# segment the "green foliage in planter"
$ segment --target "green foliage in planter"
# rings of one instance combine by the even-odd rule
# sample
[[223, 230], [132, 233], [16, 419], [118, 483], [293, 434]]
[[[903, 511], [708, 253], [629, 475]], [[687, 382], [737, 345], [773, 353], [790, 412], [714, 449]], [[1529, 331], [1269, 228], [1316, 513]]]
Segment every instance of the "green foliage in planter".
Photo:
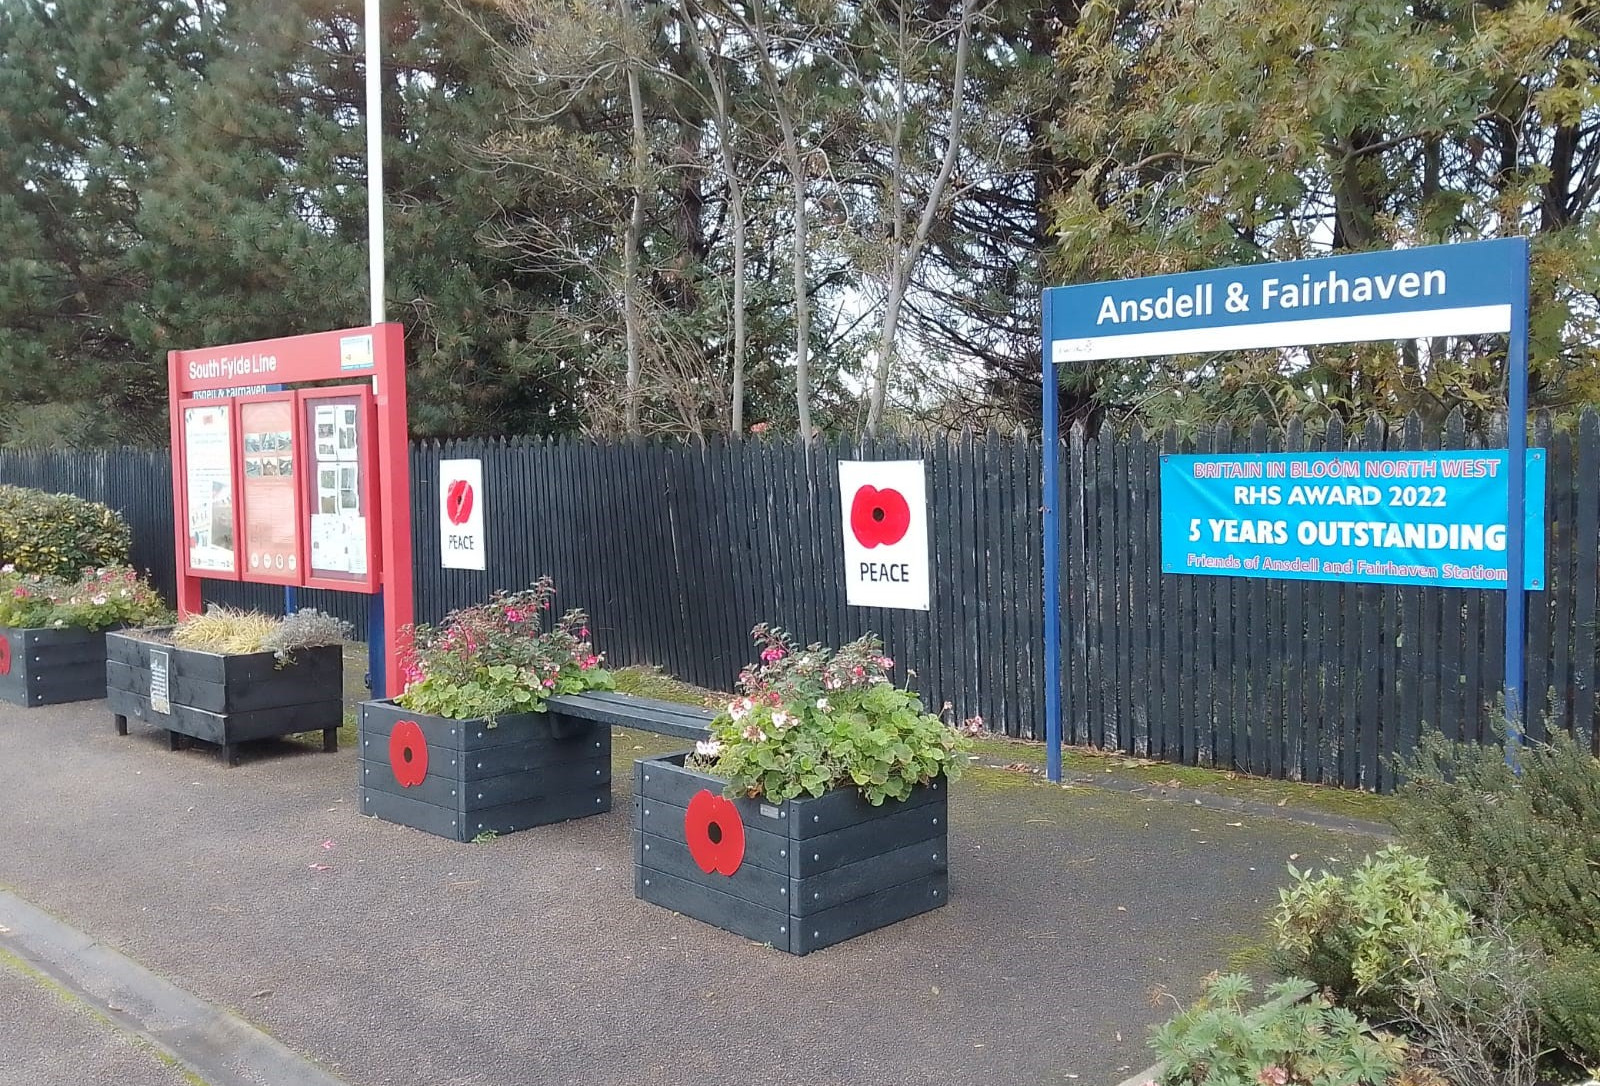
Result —
[[104, 505], [70, 495], [12, 486], [0, 486], [0, 566], [13, 565], [17, 572], [49, 575], [69, 582], [76, 580], [85, 569], [126, 565], [131, 545], [131, 531], [121, 515]]
[[302, 609], [288, 616], [275, 616], [213, 604], [202, 614], [191, 615], [179, 622], [172, 632], [172, 642], [181, 648], [229, 655], [274, 652], [281, 667], [291, 662], [295, 650], [342, 643], [351, 633], [348, 623], [311, 608]]
[[762, 796], [775, 803], [805, 794], [819, 796], [836, 787], [857, 787], [872, 805], [907, 797], [915, 787], [941, 775], [954, 780], [965, 766], [966, 739], [925, 710], [917, 696], [888, 682], [887, 672], [894, 662], [883, 654], [882, 642], [870, 635], [832, 651], [816, 643], [797, 650], [784, 630], [764, 624], [756, 627], [752, 636], [762, 646], [760, 663], [747, 668], [739, 677], [742, 693], [711, 723], [711, 741], [699, 745], [689, 764], [728, 778], [730, 794]]
[[153, 624], [170, 614], [156, 591], [131, 568], [113, 567], [86, 570], [82, 576], [70, 582], [46, 575], [20, 573], [8, 565], [0, 567], [0, 626], [16, 628], [77, 628], [94, 631], [115, 627]]
[[570, 609], [546, 631], [544, 624], [557, 590], [547, 575], [519, 593], [497, 592], [487, 602], [451, 612], [439, 626], [420, 624], [403, 632], [401, 653], [407, 688], [394, 700], [404, 709], [459, 720], [483, 719], [493, 726], [499, 714], [541, 711], [548, 696], [614, 688], [613, 680], [590, 642], [586, 615], [581, 609]]
[[1150, 1042], [1160, 1061], [1159, 1083], [1163, 1086], [1381, 1086], [1399, 1071], [1407, 1051], [1404, 1039], [1376, 1031], [1349, 1010], [1333, 1006], [1309, 981], [1293, 979], [1269, 987], [1265, 1004], [1248, 1010], [1244, 1003], [1253, 990], [1250, 979], [1237, 973], [1212, 978], [1200, 1000], [1154, 1030]]
[[1305, 977], [1333, 995], [1340, 1005], [1367, 1016], [1391, 1018], [1414, 1006], [1413, 985], [1424, 970], [1446, 971], [1477, 953], [1469, 914], [1449, 896], [1424, 859], [1392, 846], [1367, 859], [1348, 876], [1289, 871], [1295, 882], [1280, 892], [1280, 902], [1270, 921], [1277, 970], [1283, 975]]
[[1507, 765], [1504, 747], [1452, 743], [1435, 733], [1424, 737], [1416, 756], [1402, 764], [1407, 782], [1399, 792], [1405, 803], [1395, 820], [1404, 841], [1430, 858], [1431, 866], [1451, 893], [1478, 916], [1504, 916], [1514, 932], [1534, 942], [1549, 957], [1539, 989], [1545, 1035], [1582, 1066], [1600, 1067], [1600, 761], [1557, 729], [1547, 743], [1526, 742], [1515, 753], [1520, 775]]

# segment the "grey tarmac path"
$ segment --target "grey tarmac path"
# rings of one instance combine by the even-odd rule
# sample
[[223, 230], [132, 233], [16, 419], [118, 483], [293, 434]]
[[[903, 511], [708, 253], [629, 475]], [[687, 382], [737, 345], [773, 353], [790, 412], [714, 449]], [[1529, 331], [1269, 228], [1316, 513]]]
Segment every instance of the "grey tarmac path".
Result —
[[14, 960], [0, 954], [0, 1086], [195, 1086], [195, 1082], [140, 1037], [113, 1024], [83, 1001]]
[[1149, 1064], [1145, 1030], [1173, 1012], [1158, 990], [1186, 1000], [1212, 970], [1258, 961], [1263, 923], [1292, 856], [1299, 867], [1339, 865], [1377, 847], [1371, 839], [1254, 813], [1220, 811], [1092, 788], [1053, 786], [1003, 771], [974, 771], [952, 790], [952, 900], [946, 908], [798, 959], [634, 900], [630, 837], [629, 760], [667, 748], [659, 738], [617, 732], [613, 812], [467, 847], [358, 815], [356, 753], [280, 743], [249, 750], [238, 769], [205, 751], [168, 752], [164, 735], [139, 727], [118, 738], [101, 702], [28, 710], [0, 707], [0, 884], [207, 1001], [232, 1010], [354, 1086], [510, 1086], [525, 1083], [658, 1086], [883, 1084], [1100, 1086]]

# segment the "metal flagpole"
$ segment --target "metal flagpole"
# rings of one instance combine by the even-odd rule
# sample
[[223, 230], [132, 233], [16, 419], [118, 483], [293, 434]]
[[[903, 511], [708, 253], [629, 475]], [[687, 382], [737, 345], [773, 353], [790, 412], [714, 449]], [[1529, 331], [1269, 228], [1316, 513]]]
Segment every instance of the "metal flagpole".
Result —
[[[366, 0], [364, 25], [366, 137], [368, 173], [368, 229], [370, 304], [370, 324], [377, 327], [385, 321], [385, 267], [383, 217], [384, 180], [382, 145], [382, 115], [381, 0]], [[385, 599], [381, 589], [370, 598], [367, 636], [369, 653], [368, 684], [373, 696], [381, 698], [392, 692], [386, 690]], [[410, 571], [386, 570], [386, 577], [411, 576]]]
[[380, 0], [366, 0], [364, 33], [366, 77], [365, 87], [368, 178], [368, 234], [371, 325], [384, 323], [385, 262], [384, 257], [383, 212], [384, 181], [382, 148], [381, 63], [381, 25]]

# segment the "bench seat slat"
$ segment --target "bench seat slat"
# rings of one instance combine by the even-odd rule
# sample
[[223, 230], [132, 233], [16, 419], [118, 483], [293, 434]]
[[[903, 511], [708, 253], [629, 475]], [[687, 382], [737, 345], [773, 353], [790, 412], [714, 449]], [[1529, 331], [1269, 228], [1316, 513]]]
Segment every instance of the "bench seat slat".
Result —
[[680, 704], [607, 692], [588, 692], [583, 694], [555, 696], [548, 703], [551, 709], [580, 719], [694, 740], [702, 739], [709, 733], [708, 724], [717, 715], [710, 711]]
[[642, 709], [711, 720], [717, 715], [716, 711], [698, 706], [612, 691], [591, 691], [566, 697], [584, 699], [619, 707], [625, 710]]

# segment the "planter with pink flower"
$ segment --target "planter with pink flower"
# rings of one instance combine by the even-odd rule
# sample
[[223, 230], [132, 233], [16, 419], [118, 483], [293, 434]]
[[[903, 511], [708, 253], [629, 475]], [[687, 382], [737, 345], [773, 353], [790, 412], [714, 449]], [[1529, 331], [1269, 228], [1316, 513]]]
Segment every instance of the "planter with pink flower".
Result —
[[118, 566], [85, 570], [77, 580], [66, 580], [47, 574], [23, 574], [10, 564], [0, 568], [0, 700], [25, 707], [93, 699], [103, 695], [106, 666], [106, 631], [164, 618], [166, 609], [155, 590], [132, 569]]
[[613, 684], [591, 642], [586, 615], [575, 608], [552, 620], [555, 588], [546, 576], [524, 591], [498, 593], [485, 603], [450, 613], [439, 625], [416, 625], [402, 649], [407, 687], [396, 699], [364, 702], [360, 708], [361, 810], [365, 814], [462, 842], [608, 811], [611, 805], [611, 732], [608, 726], [549, 709], [550, 696], [611, 689]]
[[949, 900], [948, 784], [965, 766], [966, 739], [925, 710], [915, 694], [889, 680], [893, 663], [870, 635], [833, 651], [816, 644], [798, 649], [783, 630], [763, 625], [754, 630], [762, 658], [740, 676], [741, 693], [711, 723], [711, 736], [690, 751], [635, 762], [635, 896], [792, 954], [804, 954], [940, 907]]

